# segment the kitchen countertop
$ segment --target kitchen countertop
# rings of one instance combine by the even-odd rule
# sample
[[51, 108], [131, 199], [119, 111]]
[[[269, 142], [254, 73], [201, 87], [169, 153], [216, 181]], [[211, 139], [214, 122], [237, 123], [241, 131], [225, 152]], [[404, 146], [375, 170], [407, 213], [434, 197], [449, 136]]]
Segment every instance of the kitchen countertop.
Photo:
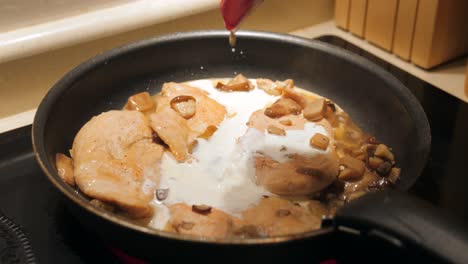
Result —
[[27, 0], [6, 0], [0, 7], [1, 18], [0, 16], [0, 63], [11, 60], [33, 55], [66, 46], [84, 42], [117, 34], [123, 32], [175, 19], [180, 17], [192, 15], [216, 8], [219, 4], [219, 0], [138, 0], [134, 1], [128, 0], [83, 0], [79, 1], [71, 0], [32, 1]]

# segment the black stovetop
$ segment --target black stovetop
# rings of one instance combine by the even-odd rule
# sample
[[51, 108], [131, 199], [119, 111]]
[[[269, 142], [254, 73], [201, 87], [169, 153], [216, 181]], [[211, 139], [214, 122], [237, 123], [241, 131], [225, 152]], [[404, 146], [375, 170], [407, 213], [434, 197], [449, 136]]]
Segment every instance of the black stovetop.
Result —
[[[30, 140], [31, 126], [0, 134], [0, 217], [4, 215], [20, 226], [29, 238], [37, 261], [41, 263], [118, 263], [118, 259], [108, 251], [105, 245], [81, 227], [77, 221], [67, 211], [62, 197], [48, 181], [41, 171], [35, 160]], [[446, 213], [464, 222], [468, 220], [468, 193], [465, 189], [468, 184], [468, 174], [465, 170], [468, 158], [465, 150], [468, 150], [468, 115], [468, 104], [438, 89], [383, 61], [355, 46], [335, 37], [323, 37], [322, 40], [344, 48], [369, 59], [389, 71], [404, 83], [419, 100], [429, 119], [433, 138], [430, 159], [422, 175], [409, 192], [414, 195], [426, 200], [440, 208]], [[8, 263], [7, 246], [0, 244], [0, 263]], [[11, 257], [12, 263], [23, 263]]]

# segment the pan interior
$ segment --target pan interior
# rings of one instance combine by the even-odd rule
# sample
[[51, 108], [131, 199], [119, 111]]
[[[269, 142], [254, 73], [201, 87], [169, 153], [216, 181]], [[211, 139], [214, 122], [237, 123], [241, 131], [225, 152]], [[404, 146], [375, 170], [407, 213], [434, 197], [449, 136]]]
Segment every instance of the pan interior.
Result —
[[401, 181], [396, 188], [407, 189], [419, 175], [425, 164], [429, 148], [430, 137], [427, 122], [420, 106], [405, 87], [394, 78], [375, 65], [363, 59], [317, 41], [310, 41], [288, 36], [255, 32], [240, 32], [235, 50], [228, 46], [228, 34], [224, 32], [196, 32], [145, 41], [110, 51], [91, 60], [73, 70], [51, 89], [39, 108], [34, 123], [33, 139], [39, 160], [53, 182], [69, 195], [76, 196], [75, 192], [61, 181], [56, 173], [54, 156], [56, 152], [68, 153], [77, 132], [91, 117], [108, 110], [121, 108], [130, 95], [143, 91], [148, 91], [152, 94], [157, 93], [164, 82], [174, 81], [179, 82], [198, 79], [228, 77], [241, 73], [250, 78], [269, 78], [274, 80], [293, 79], [297, 86], [329, 98], [341, 106], [359, 126], [393, 148], [398, 163], [402, 170]]

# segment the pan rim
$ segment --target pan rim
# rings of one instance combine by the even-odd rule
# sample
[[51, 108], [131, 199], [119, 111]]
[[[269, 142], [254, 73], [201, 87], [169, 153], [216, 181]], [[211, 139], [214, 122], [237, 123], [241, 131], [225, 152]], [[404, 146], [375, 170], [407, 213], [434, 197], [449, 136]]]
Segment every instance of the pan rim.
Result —
[[[135, 224], [110, 213], [100, 210], [86, 202], [72, 191], [71, 187], [65, 185], [47, 159], [43, 138], [48, 116], [53, 109], [54, 104], [65, 91], [76, 81], [106, 61], [140, 49], [178, 41], [205, 38], [224, 38], [228, 38], [229, 32], [222, 30], [205, 30], [201, 31], [180, 32], [156, 37], [131, 43], [105, 52], [93, 57], [69, 71], [51, 88], [42, 100], [35, 115], [32, 127], [32, 144], [36, 159], [42, 170], [52, 184], [63, 194], [74, 203], [91, 213], [110, 222], [119, 226], [149, 235], [191, 242], [244, 245], [249, 245], [279, 243], [308, 238], [331, 231], [329, 227], [302, 233], [283, 236], [264, 238], [250, 238], [211, 239], [173, 233], [154, 229]], [[372, 71], [395, 88], [394, 93], [401, 102], [407, 112], [415, 119], [419, 119], [423, 125], [419, 131], [421, 139], [424, 164], [425, 165], [429, 156], [431, 139], [429, 123], [422, 107], [412, 93], [398, 80], [379, 66], [365, 59], [350, 52], [323, 42], [290, 35], [261, 31], [238, 31], [237, 35], [239, 39], [246, 38], [265, 39], [269, 41], [287, 43], [320, 50], [332, 55], [354, 63], [368, 71]], [[412, 186], [417, 177], [398, 188], [405, 191]], [[425, 166], [417, 169], [417, 174], [420, 175]]]

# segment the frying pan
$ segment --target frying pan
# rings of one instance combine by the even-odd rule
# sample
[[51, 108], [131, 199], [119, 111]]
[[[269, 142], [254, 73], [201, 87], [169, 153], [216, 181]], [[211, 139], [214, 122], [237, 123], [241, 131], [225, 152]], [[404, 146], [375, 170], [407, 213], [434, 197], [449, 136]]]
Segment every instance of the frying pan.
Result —
[[[413, 200], [403, 193], [413, 184], [424, 168], [430, 149], [430, 129], [424, 112], [415, 98], [398, 80], [373, 63], [338, 48], [319, 42], [286, 35], [249, 31], [239, 32], [237, 45], [234, 50], [227, 45], [228, 33], [223, 31], [202, 31], [198, 32], [179, 33], [138, 42], [103, 53], [78, 66], [63, 77], [48, 93], [42, 101], [35, 116], [32, 135], [34, 148], [38, 162], [50, 181], [66, 198], [72, 213], [86, 226], [94, 230], [106, 241], [116, 247], [146, 259], [160, 259], [163, 255], [204, 256], [208, 254], [222, 254], [226, 260], [256, 256], [271, 260], [285, 259], [291, 261], [293, 257], [317, 255], [322, 251], [313, 248], [336, 245], [340, 241], [365, 236], [378, 237], [401, 248], [417, 248], [434, 253], [444, 260], [460, 260], [462, 251], [453, 249], [465, 246], [463, 235], [422, 202]], [[164, 232], [147, 228], [92, 206], [86, 197], [67, 185], [59, 178], [55, 166], [55, 152], [67, 153], [77, 132], [91, 117], [112, 109], [120, 109], [130, 95], [143, 91], [157, 93], [164, 82], [173, 81], [180, 82], [197, 79], [233, 76], [240, 72], [251, 78], [294, 79], [296, 85], [331, 99], [341, 106], [359, 126], [392, 147], [397, 161], [402, 170], [400, 181], [393, 190], [378, 192], [352, 202], [339, 211], [334, 219], [324, 220], [322, 230], [281, 237], [258, 239], [233, 239], [218, 241]], [[435, 233], [444, 238], [444, 242], [434, 238]], [[336, 239], [340, 233], [343, 239]]]

